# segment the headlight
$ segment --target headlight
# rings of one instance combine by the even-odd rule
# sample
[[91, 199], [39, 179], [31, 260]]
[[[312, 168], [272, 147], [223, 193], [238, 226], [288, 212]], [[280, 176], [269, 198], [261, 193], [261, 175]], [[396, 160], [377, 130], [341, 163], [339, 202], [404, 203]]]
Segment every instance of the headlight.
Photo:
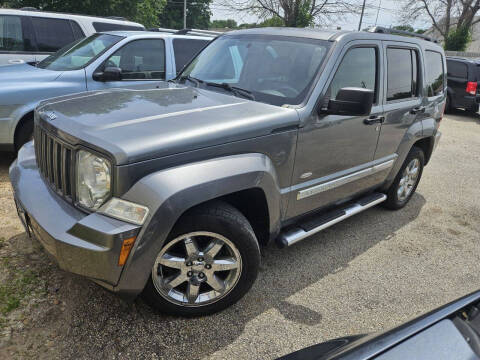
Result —
[[109, 198], [111, 191], [111, 165], [109, 161], [101, 157], [80, 149], [77, 154], [77, 173], [76, 190], [77, 200], [80, 205], [92, 210], [96, 210]]

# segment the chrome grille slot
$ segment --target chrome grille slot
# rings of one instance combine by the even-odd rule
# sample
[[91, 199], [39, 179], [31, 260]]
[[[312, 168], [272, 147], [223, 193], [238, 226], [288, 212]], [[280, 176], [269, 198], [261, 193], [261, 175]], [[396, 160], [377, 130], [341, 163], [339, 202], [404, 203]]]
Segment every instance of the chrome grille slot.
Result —
[[72, 178], [74, 159], [73, 160], [74, 153], [73, 148], [59, 139], [51, 135], [39, 126], [35, 126], [34, 134], [35, 144], [35, 153], [39, 170], [45, 182], [49, 184], [53, 190], [70, 202], [73, 201], [73, 191]]

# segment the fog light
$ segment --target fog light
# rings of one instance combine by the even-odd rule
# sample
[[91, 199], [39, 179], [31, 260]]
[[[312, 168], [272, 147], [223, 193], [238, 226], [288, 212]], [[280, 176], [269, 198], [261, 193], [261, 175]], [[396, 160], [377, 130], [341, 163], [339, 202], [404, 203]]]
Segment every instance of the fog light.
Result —
[[138, 225], [142, 225], [145, 221], [149, 211], [147, 207], [117, 198], [112, 198], [97, 211], [111, 217], [128, 222]]

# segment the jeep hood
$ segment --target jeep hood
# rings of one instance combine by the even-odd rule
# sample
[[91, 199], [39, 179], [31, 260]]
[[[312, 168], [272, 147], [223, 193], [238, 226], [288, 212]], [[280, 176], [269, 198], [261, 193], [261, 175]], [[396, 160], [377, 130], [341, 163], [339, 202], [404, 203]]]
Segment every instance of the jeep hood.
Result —
[[83, 143], [94, 148], [106, 151], [114, 157], [117, 165], [122, 165], [166, 156], [260, 136], [268, 135], [279, 129], [298, 125], [299, 121], [296, 110], [269, 105], [213, 91], [170, 84], [166, 84], [165, 88], [151, 90], [127, 89], [116, 89], [71, 95], [44, 102], [39, 108], [40, 119], [48, 127], [53, 126], [60, 136], [67, 137], [69, 142]]

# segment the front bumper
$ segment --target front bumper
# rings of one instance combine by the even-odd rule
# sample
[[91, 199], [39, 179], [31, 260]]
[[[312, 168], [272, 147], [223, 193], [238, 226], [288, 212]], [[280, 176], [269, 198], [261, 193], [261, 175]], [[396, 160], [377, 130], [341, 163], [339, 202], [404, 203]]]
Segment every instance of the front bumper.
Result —
[[[9, 173], [20, 218], [26, 224], [27, 232], [32, 234], [42, 244], [46, 250], [57, 262], [63, 270], [87, 277], [112, 290], [119, 281], [123, 268], [117, 264], [123, 240], [137, 235], [141, 227], [94, 213], [88, 214], [81, 211], [65, 201], [54, 192], [43, 180], [37, 168], [33, 144], [29, 142], [19, 152], [17, 160], [10, 166]], [[121, 292], [121, 288], [114, 291]]]

